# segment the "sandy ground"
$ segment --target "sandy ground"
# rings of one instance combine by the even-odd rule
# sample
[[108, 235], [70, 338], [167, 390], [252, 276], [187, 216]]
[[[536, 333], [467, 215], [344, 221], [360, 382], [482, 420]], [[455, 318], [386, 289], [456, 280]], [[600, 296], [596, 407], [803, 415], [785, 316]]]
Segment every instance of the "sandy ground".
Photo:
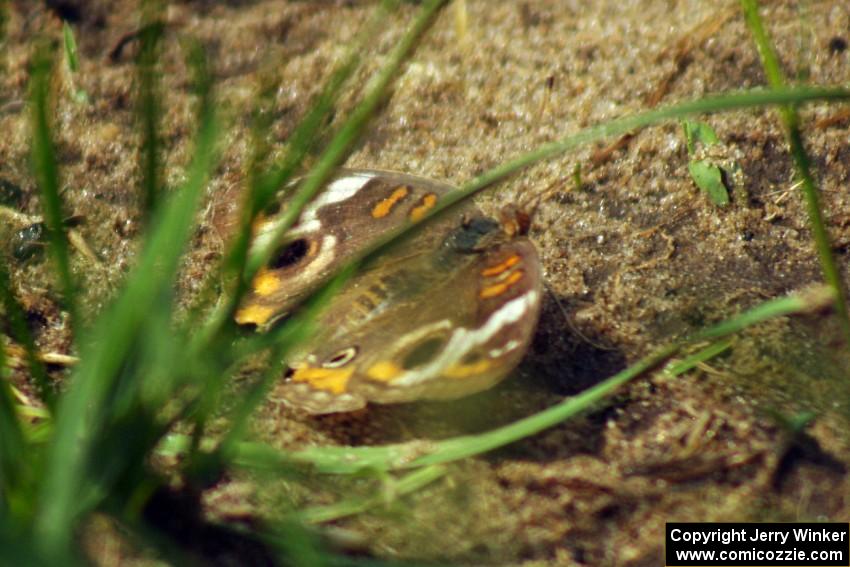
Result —
[[[848, 520], [847, 357], [836, 322], [822, 314], [773, 321], [736, 338], [726, 355], [674, 380], [657, 375], [636, 381], [595, 412], [495, 453], [453, 465], [447, 478], [379, 510], [336, 523], [375, 556], [466, 564], [577, 565], [658, 565], [661, 560], [665, 521]], [[332, 443], [377, 444], [414, 439], [436, 439], [488, 429], [540, 410], [610, 375], [659, 345], [768, 299], [801, 289], [821, 277], [804, 209], [776, 113], [755, 109], [704, 118], [718, 132], [724, 156], [741, 164], [741, 182], [727, 208], [713, 206], [689, 179], [683, 131], [676, 123], [645, 129], [615, 148], [599, 145], [540, 164], [479, 198], [481, 208], [495, 213], [500, 203], [546, 193], [531, 233], [543, 260], [548, 292], [534, 346], [516, 376], [484, 394], [460, 402], [370, 408], [350, 415], [308, 418], [271, 399], [256, 420], [259, 435], [282, 449]], [[457, 183], [549, 140], [652, 106], [765, 83], [760, 63], [735, 2], [668, 1], [468, 0], [468, 30], [460, 35], [451, 9], [443, 14], [397, 82], [392, 96], [346, 165], [399, 170]], [[0, 182], [23, 192], [10, 204], [23, 214], [37, 214], [36, 188], [29, 172], [26, 113], [18, 102], [25, 98], [30, 40], [42, 26], [57, 33], [57, 13], [71, 21], [79, 41], [82, 67], [76, 82], [91, 97], [88, 106], [72, 102], [64, 81], [56, 119], [65, 198], [98, 262], [76, 253], [73, 267], [87, 289], [84, 308], [92, 314], [102, 307], [132, 264], [140, 228], [136, 203], [138, 138], [133, 115], [133, 41], [111, 58], [115, 46], [138, 26], [135, 2], [55, 2], [48, 13], [26, 2], [12, 2], [10, 31], [0, 76]], [[168, 9], [163, 97], [167, 183], [180, 183], [191, 142], [193, 106], [180, 38], [200, 38], [214, 65], [219, 100], [229, 120], [224, 156], [208, 191], [209, 202], [180, 283], [187, 302], [199, 288], [221, 251], [221, 241], [208, 224], [211, 209], [244, 180], [249, 113], [260, 84], [273, 84], [273, 144], [279, 148], [370, 9], [365, 2], [199, 1], [177, 2]], [[850, 75], [850, 4], [818, 0], [804, 4], [776, 1], [761, 10], [787, 74], [817, 84], [846, 84]], [[850, 228], [848, 122], [837, 106], [813, 105], [801, 112], [837, 257], [846, 279]], [[212, 516], [247, 512], [275, 517], [290, 508], [375, 492], [377, 482], [321, 480], [301, 485], [243, 477], [213, 491], [207, 500]], [[30, 218], [0, 221], [0, 238], [42, 349], [66, 353], [70, 343], [48, 262], [37, 253], [26, 260], [10, 256]], [[790, 440], [772, 415], [808, 410], [818, 415], [805, 436]], [[374, 69], [417, 7], [406, 4], [375, 41]], [[572, 174], [581, 165], [580, 187]], [[355, 100], [352, 92], [338, 116]]]

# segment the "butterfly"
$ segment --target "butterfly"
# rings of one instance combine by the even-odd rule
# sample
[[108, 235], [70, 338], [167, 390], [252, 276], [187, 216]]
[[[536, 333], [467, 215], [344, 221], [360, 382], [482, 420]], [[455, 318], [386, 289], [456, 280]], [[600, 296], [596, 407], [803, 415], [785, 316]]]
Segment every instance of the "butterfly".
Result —
[[[452, 399], [486, 389], [507, 376], [521, 360], [530, 343], [540, 312], [542, 279], [539, 259], [535, 247], [525, 234], [527, 222], [498, 221], [486, 216], [472, 204], [465, 203], [423, 225], [415, 234], [396, 243], [370, 267], [350, 278], [314, 321], [317, 332], [288, 359], [288, 369], [276, 392], [289, 404], [313, 414], [353, 411], [369, 403], [395, 403], [426, 399]], [[420, 177], [395, 172], [372, 170], [342, 170], [303, 211], [270, 262], [258, 272], [236, 314], [237, 324], [265, 327], [293, 309], [317, 280], [328, 277], [381, 234], [409, 222], [421, 220], [453, 187]], [[286, 201], [278, 201], [254, 225], [255, 244], [268, 238]]]

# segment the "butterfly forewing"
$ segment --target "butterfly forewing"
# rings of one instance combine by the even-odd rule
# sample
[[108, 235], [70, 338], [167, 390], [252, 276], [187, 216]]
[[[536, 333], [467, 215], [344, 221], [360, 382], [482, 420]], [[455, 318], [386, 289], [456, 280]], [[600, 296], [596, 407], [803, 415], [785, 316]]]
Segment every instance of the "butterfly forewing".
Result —
[[[374, 242], [379, 235], [402, 225], [409, 220], [417, 220], [430, 210], [451, 187], [428, 180], [398, 173], [369, 170], [343, 170], [301, 214], [298, 224], [292, 229], [267, 266], [259, 272], [248, 295], [236, 317], [239, 324], [253, 324], [261, 327], [291, 310], [316, 283], [331, 275], [358, 252]], [[286, 208], [286, 201], [276, 203], [272, 214], [262, 216], [255, 224], [255, 242], [262, 242], [272, 232], [279, 217], [277, 212]], [[433, 227], [439, 231], [446, 221], [437, 221]]]

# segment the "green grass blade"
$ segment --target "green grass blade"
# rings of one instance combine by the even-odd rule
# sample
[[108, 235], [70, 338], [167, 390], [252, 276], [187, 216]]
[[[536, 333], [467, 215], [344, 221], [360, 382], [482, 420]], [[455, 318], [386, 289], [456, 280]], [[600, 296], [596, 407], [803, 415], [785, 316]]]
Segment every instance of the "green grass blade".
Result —
[[[439, 9], [446, 4], [445, 0], [431, 0], [422, 8], [405, 36], [396, 46], [383, 67], [370, 83], [362, 102], [352, 112], [319, 160], [318, 172], [314, 169], [307, 183], [311, 185], [301, 187], [287, 209], [288, 216], [279, 226], [279, 234], [294, 223], [301, 209], [318, 191], [337, 165], [346, 155], [383, 98], [388, 86], [421, 37], [433, 22]], [[273, 349], [272, 362], [256, 385], [232, 414], [234, 421], [229, 434], [221, 447], [224, 454], [229, 454], [231, 445], [243, 435], [245, 425], [253, 410], [263, 399], [267, 391], [281, 372], [285, 353], [295, 342], [286, 340]], [[216, 330], [224, 324], [223, 313], [229, 319], [239, 297], [238, 292], [225, 310], [220, 310], [213, 315], [203, 334], [203, 338], [195, 343], [193, 348], [202, 351], [202, 345], [208, 345]], [[352, 264], [320, 294], [321, 298], [309, 312], [314, 313], [327, 300], [328, 294], [353, 272], [356, 265]], [[353, 70], [347, 67], [354, 62], [349, 60], [341, 71], [334, 75], [326, 92], [336, 97], [342, 85], [341, 79]], [[308, 149], [306, 140], [296, 140], [293, 152], [282, 167], [294, 167]], [[331, 102], [330, 98], [320, 99], [318, 106], [308, 116], [307, 127], [314, 129], [319, 124], [311, 122], [325, 115]], [[239, 292], [245, 289], [245, 283], [251, 281], [260, 264], [247, 267]], [[193, 439], [193, 450], [199, 446], [202, 427], [197, 427]], [[296, 327], [293, 333], [301, 338], [304, 334], [304, 330]], [[257, 339], [256, 343], [267, 342], [272, 336]], [[266, 249], [269, 258], [273, 252], [274, 245]], [[198, 426], [202, 425], [203, 418], [199, 416]], [[380, 21], [384, 16], [379, 14], [375, 21]], [[268, 189], [254, 188], [261, 192]], [[257, 202], [262, 203], [262, 194]], [[250, 233], [243, 230], [243, 236]], [[247, 241], [243, 241], [243, 246], [247, 246]]]
[[74, 35], [73, 30], [67, 21], [63, 21], [62, 27], [64, 60], [68, 71], [67, 77], [72, 94], [74, 102], [88, 104], [90, 101], [87, 93], [76, 85], [77, 81], [76, 75], [80, 70], [78, 47]]
[[[345, 500], [335, 504], [312, 507], [295, 513], [297, 519], [305, 523], [322, 523], [362, 513], [372, 508], [386, 504], [388, 499], [382, 494], [366, 498]], [[391, 480], [392, 484], [391, 488], [394, 495], [401, 496], [414, 492], [437, 480], [446, 474], [446, 468], [440, 465], [432, 465], [412, 472], [397, 480]]]
[[308, 113], [300, 122], [289, 138], [286, 154], [269, 172], [248, 171], [251, 182], [247, 205], [243, 207], [237, 235], [223, 263], [226, 280], [230, 274], [235, 274], [235, 286], [226, 295], [226, 300], [215, 309], [196, 337], [195, 348], [202, 349], [226, 325], [232, 323], [233, 313], [247, 289], [251, 279], [246, 269], [251, 238], [251, 222], [268, 205], [277, 192], [294, 174], [301, 166], [304, 159], [315, 146], [317, 133], [333, 111], [346, 83], [360, 64], [367, 45], [372, 41], [385, 21], [388, 14], [397, 8], [398, 2], [394, 0], [383, 0], [363, 29], [357, 35], [352, 46], [312, 104]]
[[[283, 221], [278, 228], [279, 235], [294, 223], [300, 211], [319, 190], [335, 168], [344, 158], [376, 109], [391, 81], [409, 56], [421, 37], [433, 22], [438, 12], [447, 2], [441, 0], [432, 0], [423, 6], [407, 33], [395, 47], [386, 64], [372, 80], [362, 101], [345, 122], [324, 153], [306, 181], [295, 195]], [[255, 406], [261, 402], [265, 393], [282, 369], [284, 351], [275, 348], [274, 360], [253, 392], [235, 413], [235, 424], [224, 447], [228, 446], [241, 435], [245, 422]], [[356, 264], [350, 264], [343, 272], [343, 278], [336, 277], [330, 286], [326, 286], [320, 294], [323, 298], [309, 310], [314, 318], [320, 305], [325, 303], [331, 292], [356, 269]], [[250, 281], [259, 265], [248, 266], [249, 273], [242, 281]], [[270, 245], [264, 251], [267, 255], [263, 261], [268, 261], [275, 247]], [[286, 348], [292, 345], [286, 343]]]
[[63, 21], [63, 42], [65, 58], [66, 63], [70, 72], [75, 74], [79, 69], [79, 62], [77, 45], [72, 30], [67, 22], [68, 21]]
[[512, 159], [483, 173], [466, 184], [442, 197], [432, 209], [416, 224], [408, 223], [384, 234], [353, 257], [351, 263], [370, 263], [402, 236], [414, 230], [419, 230], [440, 216], [449, 213], [457, 204], [479, 192], [541, 161], [555, 157], [580, 146], [649, 126], [694, 115], [755, 107], [827, 100], [850, 100], [850, 89], [836, 87], [828, 88], [797, 87], [767, 90], [761, 89], [723, 95], [715, 95], [617, 119], [584, 130], [556, 141], [541, 145], [537, 149]]
[[5, 347], [0, 340], [0, 517], [19, 517], [25, 513], [29, 503], [26, 495], [22, 489], [22, 485], [27, 475], [26, 471], [28, 464], [23, 457], [29, 454], [27, 443], [16, 413], [14, 398], [6, 374], [6, 364]]
[[715, 340], [740, 331], [746, 328], [770, 319], [797, 313], [802, 313], [826, 307], [834, 300], [833, 289], [822, 286], [817, 286], [797, 294], [768, 301], [752, 308], [734, 317], [706, 329], [694, 335], [691, 342], [697, 342], [705, 340]]
[[435, 443], [427, 455], [411, 458], [414, 454], [421, 453], [422, 449], [405, 445], [381, 447], [354, 447], [346, 448], [334, 447], [312, 448], [292, 453], [289, 457], [296, 462], [314, 466], [321, 473], [349, 474], [366, 469], [390, 470], [445, 463], [481, 454], [533, 435], [586, 411], [628, 382], [657, 367], [678, 351], [681, 345], [675, 344], [659, 350], [619, 373], [582, 392], [548, 409], [500, 428], [482, 434], [459, 437]]
[[303, 207], [313, 199], [336, 168], [347, 156], [356, 140], [383, 100], [386, 90], [423, 35], [433, 23], [440, 10], [447, 4], [447, 0], [429, 0], [424, 2], [413, 22], [403, 37], [394, 47], [383, 67], [372, 79], [361, 102], [352, 112], [311, 170], [308, 177], [293, 196], [274, 233], [270, 236], [269, 243], [248, 259], [245, 280], [250, 281], [258, 269], [269, 261], [284, 234], [294, 223]]
[[[465, 436], [434, 443], [433, 448], [428, 454], [414, 458], [410, 457], [423, 449], [404, 445], [392, 445], [384, 447], [329, 447], [308, 449], [289, 454], [280, 454], [281, 462], [293, 461], [313, 465], [319, 472], [336, 473], [352, 473], [365, 469], [386, 470], [417, 467], [448, 462], [484, 453], [540, 432], [588, 410], [628, 382], [659, 366], [686, 346], [709, 339], [720, 338], [776, 317], [811, 311], [831, 301], [831, 293], [822, 287], [810, 292], [768, 301], [714, 326], [695, 334], [691, 338], [665, 346], [622, 371], [577, 395], [543, 411], [505, 426], [479, 435]], [[251, 451], [256, 455], [263, 450], [253, 447]]]
[[81, 362], [72, 376], [70, 389], [64, 397], [57, 413], [54, 439], [49, 447], [48, 460], [41, 488], [40, 514], [36, 524], [36, 533], [50, 557], [64, 555], [73, 537], [74, 521], [81, 511], [81, 501], [89, 505], [93, 487], [88, 484], [87, 468], [97, 434], [105, 425], [105, 408], [103, 404], [119, 380], [127, 356], [132, 350], [151, 308], [172, 286], [182, 253], [192, 232], [192, 220], [215, 161], [215, 144], [217, 129], [211, 106], [207, 105], [199, 125], [193, 161], [189, 168], [184, 186], [158, 209], [138, 264], [128, 277], [123, 291], [99, 319], [81, 349]]
[[704, 348], [680, 361], [665, 368], [665, 374], [671, 377], [675, 377], [688, 371], [695, 367], [699, 364], [711, 359], [731, 348], [731, 340], [724, 340], [711, 344]]
[[[850, 90], [839, 88], [813, 88], [807, 87], [752, 91], [716, 96], [678, 104], [616, 120], [594, 127], [543, 146], [486, 172], [441, 200], [428, 217], [433, 218], [447, 211], [456, 203], [530, 165], [590, 142], [668, 120], [678, 119], [695, 114], [767, 105], [774, 105], [817, 100], [850, 100]], [[531, 434], [578, 413], [630, 380], [677, 353], [680, 345], [665, 349], [575, 398], [566, 401], [548, 413], [521, 421], [511, 426], [507, 432], [495, 432], [445, 445], [440, 452], [439, 460], [425, 461], [420, 464], [429, 464], [477, 454]], [[402, 446], [370, 449], [341, 449], [329, 448], [310, 450], [296, 454], [296, 460], [314, 463], [321, 471], [340, 470], [349, 471], [372, 467], [387, 468], [389, 463], [410, 462], [410, 450]], [[412, 227], [406, 226], [390, 233], [353, 262], [371, 258]], [[729, 333], [721, 326], [693, 340], [712, 338], [711, 332]], [[755, 321], [761, 320], [765, 313], [757, 310], [749, 316]], [[773, 303], [765, 308], [767, 316], [775, 316]], [[784, 299], [780, 305], [779, 314], [784, 313]], [[730, 325], [738, 325], [742, 319], [738, 317]], [[274, 461], [274, 456], [266, 455], [269, 461]]]
[[65, 308], [70, 315], [72, 327], [79, 330], [80, 324], [77, 308], [77, 289], [71, 272], [68, 240], [64, 224], [65, 216], [59, 191], [59, 175], [49, 119], [51, 112], [49, 106], [50, 82], [53, 66], [53, 58], [47, 47], [41, 44], [36, 50], [33, 63], [31, 82], [32, 160], [35, 177], [41, 193], [41, 202], [50, 245], [50, 249], [62, 289]]
[[227, 454], [232, 446], [241, 439], [244, 434], [250, 418], [254, 415], [254, 411], [265, 399], [271, 388], [283, 373], [286, 357], [290, 350], [309, 336], [312, 332], [313, 325], [322, 309], [340, 289], [353, 273], [353, 268], [338, 274], [334, 279], [312, 298], [304, 310], [300, 312], [279, 331], [273, 333], [268, 339], [276, 345], [271, 354], [271, 360], [256, 386], [248, 390], [242, 400], [232, 412], [231, 426], [222, 444], [223, 453]]
[[137, 106], [138, 119], [142, 140], [139, 152], [139, 167], [141, 174], [140, 182], [142, 208], [145, 218], [149, 220], [160, 199], [162, 176], [160, 154], [159, 125], [161, 113], [160, 103], [159, 58], [159, 45], [163, 32], [163, 25], [160, 19], [162, 10], [159, 0], [144, 0], [143, 5], [143, 25], [139, 34], [140, 48], [136, 64], [140, 88]]
[[[833, 254], [820, 203], [819, 193], [811, 167], [811, 162], [803, 143], [799, 116], [793, 103], [789, 102], [780, 107], [780, 112], [802, 191], [806, 202], [808, 216], [825, 280], [834, 290], [837, 315], [848, 346], [850, 346], [850, 314], [848, 310], [847, 292]], [[774, 88], [783, 88], [786, 83], [775, 50], [759, 16], [757, 0], [740, 0], [746, 23], [756, 45], [769, 84]]]
[[551, 158], [583, 145], [652, 125], [689, 116], [758, 107], [819, 101], [850, 101], [850, 89], [838, 87], [798, 87], [792, 88], [760, 89], [720, 95], [713, 95], [617, 119], [583, 130], [576, 134], [542, 145], [537, 149], [501, 164], [480, 175], [462, 187], [460, 191], [450, 199], [442, 199], [432, 211], [432, 215], [473, 193], [505, 179], [523, 169], [543, 160]]
[[286, 155], [270, 172], [260, 178], [254, 190], [256, 206], [254, 214], [269, 203], [277, 190], [292, 177], [316, 142], [316, 134], [334, 109], [334, 106], [342, 93], [345, 84], [359, 65], [368, 44], [372, 42], [389, 14], [398, 8], [398, 0], [383, 0], [367, 23], [358, 34], [343, 61], [331, 76], [306, 115], [287, 141], [288, 147]]
[[69, 554], [62, 557], [59, 563], [46, 559], [36, 544], [28, 538], [24, 537], [12, 526], [8, 524], [6, 519], [0, 513], [0, 549], [3, 553], [0, 557], [0, 562], [3, 566], [52, 567], [59, 565], [70, 567], [80, 567], [84, 565], [76, 556]]
[[[122, 486], [130, 486], [129, 494], [111, 494], [112, 498], [131, 500], [137, 498], [132, 492], [149, 494], [149, 485], [158, 483], [145, 476], [145, 462], [148, 455], [164, 433], [177, 421], [186, 417], [189, 403], [181, 393], [186, 387], [208, 391], [202, 381], [209, 376], [217, 376], [220, 369], [213, 363], [199, 364], [198, 360], [187, 355], [188, 331], [174, 328], [173, 317], [175, 311], [173, 286], [164, 281], [154, 302], [149, 305], [146, 316], [135, 331], [135, 344], [127, 354], [122, 374], [107, 399], [109, 409], [108, 426], [99, 436], [96, 451], [102, 456], [97, 465], [97, 472], [91, 475], [104, 485], [110, 486], [119, 479]], [[199, 93], [198, 123], [204, 124], [212, 112], [211, 88], [212, 84], [206, 60], [199, 44], [191, 43], [188, 54], [188, 65], [193, 75], [194, 92]]]
[[[698, 333], [689, 338], [663, 347], [622, 371], [591, 388], [548, 409], [500, 428], [479, 435], [465, 436], [433, 443], [428, 454], [421, 456], [422, 448], [419, 444], [401, 444], [378, 447], [326, 447], [312, 448], [290, 453], [282, 452], [262, 443], [248, 442], [238, 443], [234, 448], [234, 465], [262, 470], [289, 469], [294, 464], [310, 465], [323, 474], [353, 474], [363, 470], [394, 470], [444, 463], [484, 453], [535, 434], [588, 410], [628, 382], [659, 366], [686, 346], [708, 340], [716, 340], [773, 318], [818, 310], [832, 302], [831, 288], [817, 287], [795, 295], [768, 301]], [[169, 435], [160, 449], [163, 454], [174, 456], [185, 453], [188, 439], [184, 436]]]
[[[11, 280], [5, 263], [0, 262], [0, 302], [4, 309], [13, 337], [24, 349], [28, 365], [40, 398], [50, 409], [54, 407], [55, 396], [44, 365], [39, 358], [34, 340], [27, 324], [24, 311], [14, 295], [11, 284]], [[0, 364], [0, 369], [4, 368]]]
[[[581, 132], [549, 144], [488, 171], [440, 201], [431, 212], [430, 218], [445, 212], [456, 203], [508, 176], [543, 159], [549, 158], [583, 144], [667, 120], [677, 119], [695, 114], [770, 104], [784, 104], [790, 101], [801, 102], [815, 100], [844, 100], [850, 98], [850, 91], [839, 88], [793, 88], [767, 91], [760, 90], [705, 98], [639, 114], [610, 122]], [[638, 374], [625, 374], [613, 377], [610, 381], [600, 384], [599, 389], [586, 393], [590, 397], [565, 402], [558, 419], [563, 419], [580, 411], [597, 396], [606, 396], [609, 388], [613, 390], [648, 368], [637, 367]], [[407, 226], [390, 233], [351, 263], [371, 259], [412, 227]], [[369, 454], [381, 463], [409, 460], [409, 451], [402, 446], [383, 449], [377, 449]], [[483, 451], [495, 441], [497, 447], [502, 442], [497, 435], [483, 440], [474, 453]], [[329, 464], [331, 468], [335, 466], [359, 468], [373, 466], [368, 462], [358, 460], [357, 465]], [[529, 424], [529, 432], [540, 426], [535, 420]], [[461, 443], [462, 452], [470, 450], [468, 445]], [[674, 354], [675, 350], [663, 356], [660, 361]], [[343, 460], [350, 454], [346, 451]]]
[[4, 73], [7, 69], [7, 65], [5, 57], [6, 51], [4, 50], [8, 31], [9, 13], [9, 0], [0, 0], [0, 73]]

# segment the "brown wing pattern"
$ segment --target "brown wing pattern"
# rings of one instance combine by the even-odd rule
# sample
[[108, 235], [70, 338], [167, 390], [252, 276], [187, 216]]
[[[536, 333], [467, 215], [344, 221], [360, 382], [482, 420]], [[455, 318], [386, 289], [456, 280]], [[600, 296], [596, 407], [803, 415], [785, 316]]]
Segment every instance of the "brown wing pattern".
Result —
[[508, 237], [497, 223], [479, 215], [469, 219], [460, 215], [395, 247], [375, 268], [353, 278], [320, 317], [318, 335], [290, 362], [291, 370], [278, 392], [293, 405], [312, 413], [348, 411], [362, 407], [368, 402], [391, 403], [423, 399], [454, 398], [485, 389], [505, 377], [519, 362], [530, 342], [539, 315], [541, 284], [539, 261], [533, 244], [524, 236]]
[[[317, 335], [289, 361], [290, 370], [279, 385], [279, 394], [291, 404], [312, 413], [348, 411], [362, 407], [368, 402], [391, 403], [415, 400], [454, 398], [484, 389], [505, 377], [518, 363], [529, 345], [539, 314], [542, 282], [537, 252], [530, 241], [482, 215], [473, 205], [466, 205], [398, 243], [368, 269], [351, 279], [320, 316]], [[293, 308], [311, 288], [383, 233], [426, 214], [451, 187], [429, 180], [399, 173], [371, 170], [343, 170], [302, 213], [297, 225], [291, 229], [270, 264], [261, 270], [237, 313], [237, 322], [264, 327]], [[254, 224], [254, 244], [268, 237], [278, 217], [272, 210]], [[279, 201], [276, 208], [283, 211], [287, 202]]]
[[[434, 206], [441, 196], [452, 188], [446, 185], [404, 174], [369, 170], [343, 170], [314, 201], [303, 211], [298, 224], [292, 229], [268, 266], [261, 270], [253, 283], [252, 290], [237, 313], [237, 323], [252, 324], [262, 327], [293, 307], [316, 281], [323, 279], [383, 232], [399, 226], [409, 219], [416, 220]], [[271, 216], [255, 222], [255, 240], [262, 240], [273, 228], [277, 217]]]

